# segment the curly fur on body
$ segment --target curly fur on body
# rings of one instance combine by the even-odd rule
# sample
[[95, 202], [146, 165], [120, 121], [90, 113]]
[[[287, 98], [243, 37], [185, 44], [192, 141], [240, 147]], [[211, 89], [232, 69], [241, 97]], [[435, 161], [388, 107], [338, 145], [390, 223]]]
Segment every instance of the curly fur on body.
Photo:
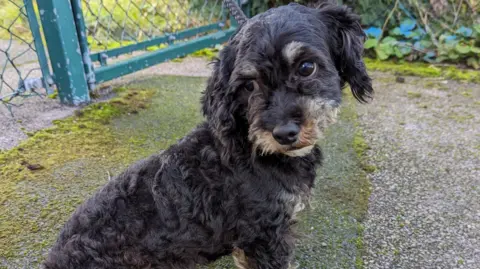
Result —
[[77, 209], [65, 225], [43, 266], [48, 269], [113, 269], [142, 268], [189, 269], [233, 253], [238, 268], [273, 269], [287, 269], [292, 261], [295, 242], [292, 227], [297, 212], [302, 209], [314, 185], [316, 170], [323, 157], [317, 143], [326, 127], [335, 120], [336, 111], [340, 103], [344, 84], [348, 82], [355, 97], [360, 101], [366, 101], [373, 92], [370, 80], [362, 61], [363, 33], [357, 16], [344, 6], [326, 4], [315, 9], [291, 3], [253, 17], [242, 24], [214, 63], [214, 68], [201, 101], [206, 120], [180, 141], [163, 152], [149, 157], [134, 164], [112, 180]]

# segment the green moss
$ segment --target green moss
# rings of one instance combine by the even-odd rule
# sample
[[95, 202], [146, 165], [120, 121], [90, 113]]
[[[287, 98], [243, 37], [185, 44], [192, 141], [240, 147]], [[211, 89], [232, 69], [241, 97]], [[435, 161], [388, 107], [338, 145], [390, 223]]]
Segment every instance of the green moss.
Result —
[[419, 103], [418, 106], [420, 108], [427, 109], [428, 108], [428, 104], [423, 103]]
[[462, 92], [461, 91], [461, 95], [463, 95], [465, 97], [469, 98], [473, 96], [472, 94], [473, 90], [469, 89], [466, 90]]
[[408, 91], [407, 93], [407, 97], [411, 99], [415, 98], [419, 98], [423, 95], [421, 93], [417, 92]]
[[219, 50], [220, 49], [214, 48], [204, 48], [206, 49], [199, 50], [191, 54], [191, 56], [196, 57], [201, 57], [205, 58], [209, 60], [212, 60], [216, 58], [218, 54]]
[[429, 64], [421, 63], [397, 63], [390, 61], [384, 61], [374, 60], [369, 58], [365, 58], [365, 63], [368, 69], [373, 70], [387, 72], [394, 72], [398, 74], [405, 75], [417, 76], [422, 77], [443, 77], [447, 79], [480, 83], [480, 72], [473, 70], [464, 70], [451, 66], [446, 67], [442, 66], [437, 66]]
[[364, 154], [366, 150], [370, 149], [364, 139], [363, 135], [362, 135], [361, 131], [357, 131], [355, 134], [353, 144], [353, 146], [356, 152], [359, 157], [363, 157]]
[[[45, 240], [51, 240], [53, 234], [49, 233], [53, 227], [71, 213], [74, 208], [82, 199], [73, 194], [66, 199], [59, 200], [51, 196], [45, 207], [45, 197], [39, 197], [45, 190], [54, 189], [58, 191], [65, 190], [70, 182], [62, 182], [58, 186], [52, 185], [52, 173], [63, 164], [83, 158], [95, 159], [103, 156], [122, 152], [122, 148], [118, 146], [113, 134], [107, 124], [115, 117], [141, 107], [147, 107], [154, 90], [132, 89], [110, 102], [92, 104], [82, 109], [80, 113], [65, 119], [54, 121], [52, 127], [30, 134], [30, 137], [15, 148], [1, 153], [0, 158], [0, 206], [0, 257], [16, 257], [21, 254], [19, 249], [36, 252], [45, 246]], [[27, 164], [37, 164], [43, 166], [42, 170], [29, 170]], [[29, 236], [35, 233], [34, 239]]]
[[448, 118], [456, 121], [459, 123], [464, 123], [470, 120], [475, 118], [476, 117], [472, 114], [468, 113], [462, 113], [450, 112], [447, 116]]
[[58, 92], [56, 89], [53, 93], [48, 95], [48, 98], [52, 99], [56, 99], [58, 96]]
[[434, 88], [438, 87], [439, 84], [435, 82], [431, 81], [427, 81], [429, 82], [424, 83], [424, 87], [427, 88]]

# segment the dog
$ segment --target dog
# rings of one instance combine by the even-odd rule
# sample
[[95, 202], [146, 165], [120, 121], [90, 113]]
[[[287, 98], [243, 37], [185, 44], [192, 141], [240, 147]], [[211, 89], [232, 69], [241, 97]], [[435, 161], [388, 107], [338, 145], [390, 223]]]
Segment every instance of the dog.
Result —
[[200, 101], [205, 120], [179, 141], [162, 152], [139, 161], [114, 178], [77, 209], [66, 223], [43, 265], [47, 269], [123, 269], [132, 268], [191, 269], [200, 264], [208, 264], [223, 256], [233, 254], [236, 266], [245, 269], [285, 269], [292, 265], [296, 239], [294, 227], [297, 212], [307, 203], [315, 181], [316, 169], [323, 161], [322, 153], [317, 143], [328, 126], [334, 122], [342, 97], [342, 92], [348, 83], [355, 99], [362, 103], [367, 102], [374, 96], [371, 81], [362, 58], [365, 37], [358, 16], [345, 6], [327, 3], [314, 9], [298, 4], [290, 4], [272, 9], [248, 19], [239, 16], [239, 26], [213, 64], [213, 70]]

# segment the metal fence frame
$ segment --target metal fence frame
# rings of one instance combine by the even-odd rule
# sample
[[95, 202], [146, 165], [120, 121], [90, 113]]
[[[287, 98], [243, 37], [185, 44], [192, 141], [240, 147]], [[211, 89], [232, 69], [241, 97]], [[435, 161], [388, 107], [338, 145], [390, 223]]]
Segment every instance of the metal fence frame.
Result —
[[[221, 22], [204, 25], [156, 37], [133, 44], [97, 52], [91, 54], [87, 39], [87, 34], [81, 0], [23, 0], [34, 42], [37, 56], [42, 74], [42, 78], [21, 82], [19, 87], [24, 91], [35, 88], [44, 88], [51, 94], [55, 85], [61, 103], [69, 105], [78, 105], [90, 102], [90, 94], [98, 84], [133, 73], [163, 62], [187, 55], [196, 51], [226, 42], [236, 29], [237, 25], [234, 19], [229, 16], [227, 11], [222, 8], [223, 15]], [[109, 58], [144, 50], [150, 47], [159, 45], [165, 43], [170, 44], [165, 48], [149, 52], [110, 64], [108, 62]], [[238, 0], [239, 5], [248, 13], [249, 0]], [[38, 18], [34, 8], [34, 1], [38, 7]], [[185, 42], [174, 43], [175, 40], [181, 40], [191, 38]], [[93, 66], [95, 62], [99, 63], [98, 67]], [[43, 35], [38, 20], [40, 19]], [[229, 27], [226, 21], [230, 20]], [[45, 44], [41, 41], [45, 38]], [[205, 35], [199, 37], [200, 33]], [[49, 58], [45, 52], [48, 51]]]

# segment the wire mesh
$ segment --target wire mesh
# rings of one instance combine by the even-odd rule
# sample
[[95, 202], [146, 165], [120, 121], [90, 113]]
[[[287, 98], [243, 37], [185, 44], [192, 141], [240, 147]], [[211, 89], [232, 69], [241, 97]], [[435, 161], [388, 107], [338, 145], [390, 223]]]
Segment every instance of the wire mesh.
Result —
[[0, 102], [5, 105], [10, 110], [12, 106], [18, 106], [22, 104], [21, 99], [34, 96], [45, 96], [47, 93], [43, 84], [41, 67], [38, 60], [36, 48], [34, 42], [34, 38], [30, 29], [27, 13], [27, 8], [23, 0], [0, 0]]
[[[222, 10], [223, 0], [83, 0], [82, 3], [87, 32], [87, 38], [91, 52], [97, 52], [133, 44], [185, 30], [210, 24], [223, 22], [225, 18]], [[147, 48], [147, 50], [153, 50], [167, 47], [168, 43]]]
[[[223, 0], [82, 0], [82, 6], [87, 32], [87, 40], [92, 53], [134, 44], [180, 31], [210, 24], [225, 22], [225, 15], [222, 8]], [[38, 60], [34, 39], [29, 23], [27, 9], [25, 3], [31, 3], [33, 9], [34, 0], [0, 0], [0, 102], [9, 107], [22, 105], [23, 98], [34, 96], [44, 96], [49, 93], [45, 89], [41, 66]], [[148, 51], [164, 48], [170, 44], [181, 40], [172, 41], [147, 48]], [[38, 21], [38, 7], [34, 6], [36, 15], [34, 19]], [[50, 81], [47, 86], [54, 82]], [[43, 39], [41, 43], [45, 45]]]

